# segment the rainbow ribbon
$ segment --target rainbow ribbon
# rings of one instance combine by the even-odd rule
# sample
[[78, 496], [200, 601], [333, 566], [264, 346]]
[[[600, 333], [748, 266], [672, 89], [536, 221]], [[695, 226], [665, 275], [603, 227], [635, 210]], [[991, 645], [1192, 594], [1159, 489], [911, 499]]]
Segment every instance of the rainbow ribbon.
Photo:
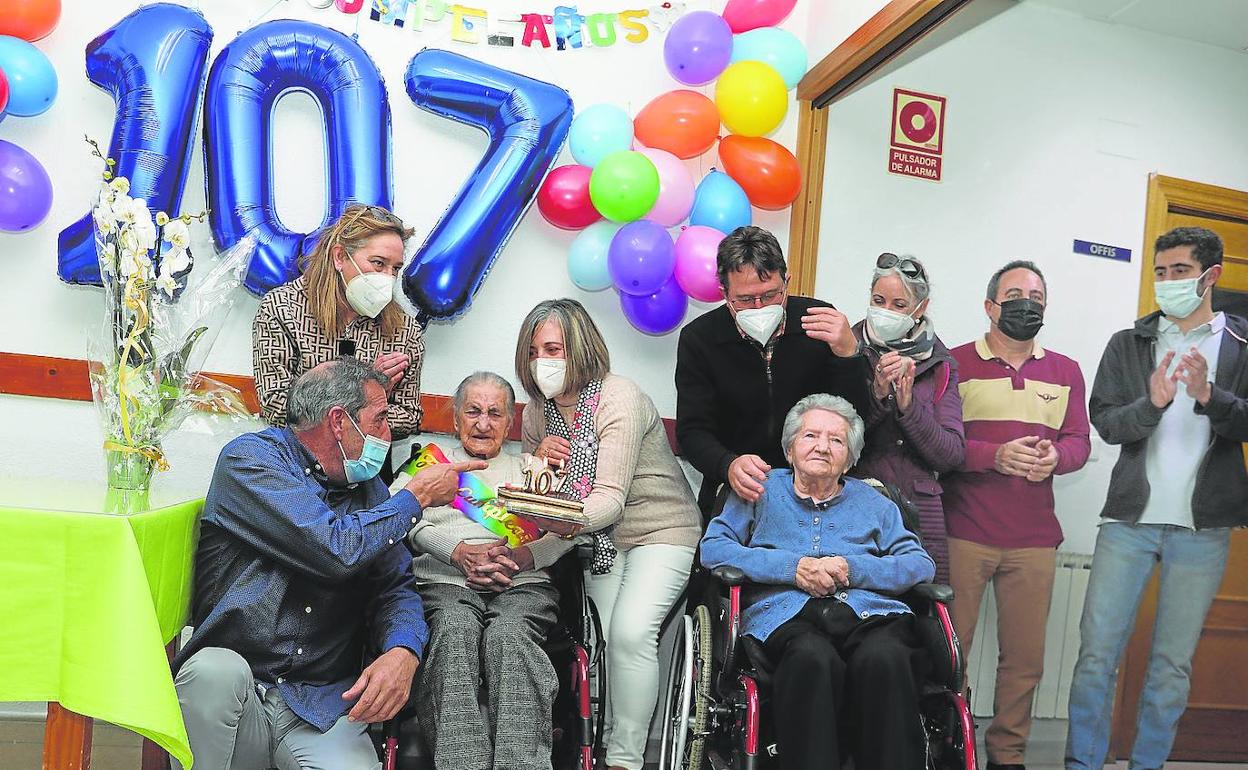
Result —
[[[501, 501], [497, 499], [496, 491], [470, 472], [459, 473], [459, 493], [451, 504], [467, 518], [485, 527], [497, 536], [505, 538], [509, 547], [516, 548], [539, 538], [542, 532], [535, 525], [508, 512]], [[451, 462], [436, 444], [427, 444], [402, 470], [413, 475], [425, 467]]]

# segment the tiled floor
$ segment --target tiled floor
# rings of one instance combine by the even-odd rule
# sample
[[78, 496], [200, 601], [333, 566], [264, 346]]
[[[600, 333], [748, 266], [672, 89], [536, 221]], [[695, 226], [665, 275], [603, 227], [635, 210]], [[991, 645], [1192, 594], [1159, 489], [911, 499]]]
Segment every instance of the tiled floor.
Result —
[[[29, 707], [12, 707], [4, 703], [5, 708], [0, 708], [0, 770], [39, 770], [41, 762], [42, 720], [36, 710]], [[140, 762], [140, 739], [134, 734], [108, 724], [97, 722], [93, 731], [92, 770], [137, 770]], [[1034, 725], [1028, 755], [1028, 770], [1061, 770], [1067, 722], [1060, 720], [1039, 720]], [[1192, 763], [1168, 763], [1167, 770], [1248, 770], [1248, 764]], [[1107, 767], [1113, 770], [1127, 770], [1126, 761]], [[988, 720], [980, 720], [981, 741]]]

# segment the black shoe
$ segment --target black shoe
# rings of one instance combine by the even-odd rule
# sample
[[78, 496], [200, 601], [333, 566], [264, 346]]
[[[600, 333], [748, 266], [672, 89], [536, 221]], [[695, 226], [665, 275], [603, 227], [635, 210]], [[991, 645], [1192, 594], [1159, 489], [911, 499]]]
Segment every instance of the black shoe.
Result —
[[991, 761], [987, 763], [987, 770], [1026, 770], [1025, 765], [1016, 763], [1014, 764], [998, 764]]

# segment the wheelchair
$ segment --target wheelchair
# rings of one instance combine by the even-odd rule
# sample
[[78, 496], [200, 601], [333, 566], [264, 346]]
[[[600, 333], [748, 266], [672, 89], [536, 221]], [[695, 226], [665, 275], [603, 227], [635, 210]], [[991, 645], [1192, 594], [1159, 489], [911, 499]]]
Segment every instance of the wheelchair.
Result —
[[[608, 686], [604, 656], [605, 650], [598, 613], [584, 586], [584, 572], [590, 564], [592, 549], [588, 546], [579, 546], [550, 567], [552, 582], [559, 591], [559, 617], [543, 646], [558, 674], [559, 688], [553, 707], [553, 735], [552, 766], [561, 770], [593, 770], [594, 762], [604, 750], [601, 744]], [[380, 726], [374, 726], [373, 735], [384, 770], [424, 770], [432, 767], [432, 754], [426, 749], [416, 716], [413, 699], [397, 716]]]
[[[758, 770], [784, 767], [774, 744], [773, 727], [765, 718], [772, 666], [758, 640], [741, 635], [742, 586], [747, 582], [743, 573], [734, 567], [720, 567], [710, 572], [720, 588], [712, 606], [701, 604], [683, 618], [683, 635], [676, 645], [669, 668], [662, 724], [660, 770], [700, 770], [708, 766], [716, 770]], [[927, 743], [926, 770], [977, 770], [974, 721], [961, 687], [965, 665], [947, 606], [954, 596], [950, 586], [921, 583], [901, 597], [916, 614], [916, 629], [931, 661], [927, 681], [920, 683], [920, 712]], [[907, 528], [918, 534], [917, 516], [912, 504], [893, 488], [867, 480], [900, 507]]]

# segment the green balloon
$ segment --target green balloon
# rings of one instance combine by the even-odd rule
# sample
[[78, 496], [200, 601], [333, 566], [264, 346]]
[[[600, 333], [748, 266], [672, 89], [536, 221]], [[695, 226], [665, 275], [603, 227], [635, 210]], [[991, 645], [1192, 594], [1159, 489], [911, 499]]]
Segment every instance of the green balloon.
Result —
[[624, 150], [609, 154], [594, 167], [589, 186], [591, 200], [598, 212], [611, 221], [623, 223], [640, 219], [650, 211], [659, 197], [660, 185], [658, 172], [651, 160], [639, 152]]

